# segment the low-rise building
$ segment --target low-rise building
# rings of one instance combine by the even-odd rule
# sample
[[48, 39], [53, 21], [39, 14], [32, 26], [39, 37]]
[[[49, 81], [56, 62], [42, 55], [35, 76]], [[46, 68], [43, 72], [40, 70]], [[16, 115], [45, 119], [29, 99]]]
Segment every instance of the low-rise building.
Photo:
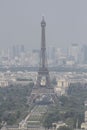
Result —
[[69, 82], [65, 79], [61, 79], [57, 81], [57, 85], [54, 89], [55, 93], [60, 96], [61, 95], [67, 94], [66, 93], [66, 91], [69, 85]]
[[6, 80], [0, 80], [0, 87], [7, 87], [8, 85], [8, 81]]
[[65, 126], [67, 127], [68, 125], [65, 123], [61, 121], [60, 121], [56, 123], [53, 123], [52, 125], [54, 129], [55, 127], [55, 130], [56, 130], [60, 127]]
[[84, 121], [81, 125], [81, 129], [83, 129], [87, 130], [87, 111], [85, 111], [85, 114]]

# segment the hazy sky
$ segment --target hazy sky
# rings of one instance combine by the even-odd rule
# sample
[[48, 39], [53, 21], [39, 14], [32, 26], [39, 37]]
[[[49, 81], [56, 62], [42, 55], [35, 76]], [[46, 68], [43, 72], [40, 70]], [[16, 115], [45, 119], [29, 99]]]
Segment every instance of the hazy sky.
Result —
[[41, 37], [41, 31], [40, 22], [43, 15], [45, 16], [46, 24], [47, 22], [46, 31], [46, 40], [47, 46], [52, 45], [59, 47], [65, 47], [72, 43], [76, 43], [87, 44], [87, 0], [0, 0], [0, 48], [10, 46], [14, 44], [23, 44], [30, 49], [31, 48], [38, 48], [40, 47]]

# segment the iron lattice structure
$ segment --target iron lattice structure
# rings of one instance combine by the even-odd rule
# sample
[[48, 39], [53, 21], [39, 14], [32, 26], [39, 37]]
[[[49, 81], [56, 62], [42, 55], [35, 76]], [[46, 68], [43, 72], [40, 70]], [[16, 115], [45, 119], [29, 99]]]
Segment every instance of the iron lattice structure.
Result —
[[47, 64], [47, 60], [46, 49], [46, 45], [45, 32], [46, 23], [44, 19], [44, 18], [43, 16], [41, 23], [41, 44], [40, 57], [40, 63], [38, 73], [36, 86], [39, 87], [41, 86], [41, 81], [43, 77], [45, 77], [45, 81], [46, 81], [45, 85], [46, 87], [50, 87], [50, 78]]

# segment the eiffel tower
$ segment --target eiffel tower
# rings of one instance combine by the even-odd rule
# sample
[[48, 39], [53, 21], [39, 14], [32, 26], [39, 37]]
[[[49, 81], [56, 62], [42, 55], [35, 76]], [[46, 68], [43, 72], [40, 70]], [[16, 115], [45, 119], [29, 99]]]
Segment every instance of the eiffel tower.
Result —
[[31, 95], [29, 99], [29, 103], [33, 103], [38, 97], [43, 97], [44, 94], [48, 99], [50, 97], [51, 100], [52, 96], [53, 94], [54, 96], [54, 90], [52, 86], [51, 87], [49, 72], [47, 64], [46, 48], [45, 31], [46, 23], [44, 19], [44, 18], [43, 16], [41, 23], [41, 43], [40, 58], [40, 63], [39, 67], [38, 72], [36, 83], [33, 88], [32, 93], [31, 91]]
[[46, 48], [46, 44], [45, 33], [46, 21], [45, 23], [44, 17], [42, 17], [41, 26], [41, 43], [40, 58], [40, 63], [38, 73], [36, 86], [39, 87], [44, 86], [48, 88], [50, 87], [50, 78], [48, 69], [47, 64]]

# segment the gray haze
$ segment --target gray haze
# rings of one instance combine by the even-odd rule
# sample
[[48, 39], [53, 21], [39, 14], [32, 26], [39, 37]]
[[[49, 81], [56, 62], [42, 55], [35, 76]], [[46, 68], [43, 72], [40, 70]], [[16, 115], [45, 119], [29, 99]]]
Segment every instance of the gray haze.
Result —
[[0, 48], [7, 47], [8, 47], [14, 44], [23, 44], [29, 48], [38, 48], [40, 47], [41, 35], [41, 29], [40, 24], [41, 18], [44, 14], [46, 21], [47, 25], [46, 30], [46, 42], [48, 45], [53, 45], [59, 47], [65, 47], [74, 42], [76, 43], [87, 44], [87, 0], [0, 0]]

